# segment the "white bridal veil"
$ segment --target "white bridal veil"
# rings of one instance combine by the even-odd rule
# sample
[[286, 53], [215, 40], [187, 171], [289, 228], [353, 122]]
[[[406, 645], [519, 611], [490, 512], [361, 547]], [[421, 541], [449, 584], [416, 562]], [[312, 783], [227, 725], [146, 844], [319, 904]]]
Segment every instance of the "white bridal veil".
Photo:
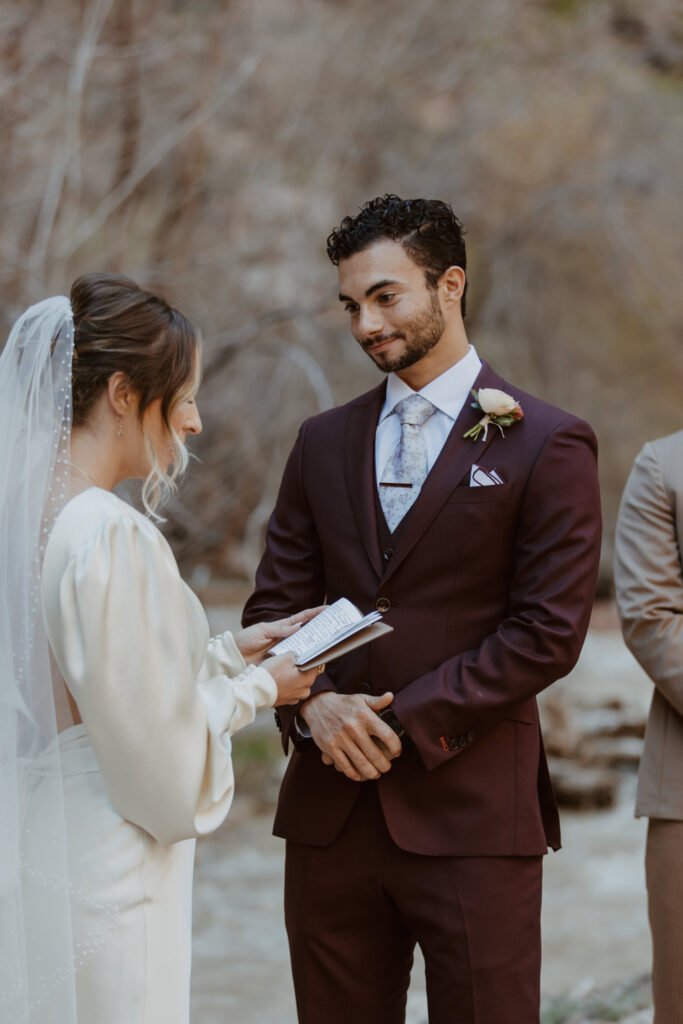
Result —
[[73, 351], [73, 322], [69, 299], [59, 296], [31, 306], [16, 323], [0, 357], [0, 1020], [5, 1024], [76, 1024], [74, 951], [71, 932], [66, 851], [66, 834], [56, 720], [47, 641], [40, 604], [40, 572], [44, 545], [55, 517], [65, 501], [71, 424], [71, 371]]

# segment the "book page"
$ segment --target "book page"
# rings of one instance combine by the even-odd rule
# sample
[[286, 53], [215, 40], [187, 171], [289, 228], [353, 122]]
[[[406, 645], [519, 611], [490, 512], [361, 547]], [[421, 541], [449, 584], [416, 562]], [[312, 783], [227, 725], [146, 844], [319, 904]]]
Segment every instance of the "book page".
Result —
[[307, 623], [290, 637], [281, 641], [269, 651], [270, 656], [293, 652], [298, 660], [303, 660], [309, 651], [328, 645], [338, 635], [363, 618], [359, 610], [346, 598], [341, 598]]
[[[376, 620], [362, 627], [360, 622], [356, 627], [349, 627], [347, 633], [357, 627], [357, 632], [340, 640], [335, 641], [331, 647], [327, 647], [323, 652], [315, 654], [304, 661], [297, 659], [297, 666], [304, 669], [324, 664], [369, 642], [393, 631], [392, 627], [380, 621]], [[377, 611], [376, 616], [380, 617]]]
[[313, 644], [296, 657], [296, 664], [300, 666], [325, 653], [331, 648], [336, 646], [342, 641], [365, 629], [380, 619], [382, 614], [378, 611], [373, 611], [356, 622], [340, 629], [332, 636], [317, 644]]

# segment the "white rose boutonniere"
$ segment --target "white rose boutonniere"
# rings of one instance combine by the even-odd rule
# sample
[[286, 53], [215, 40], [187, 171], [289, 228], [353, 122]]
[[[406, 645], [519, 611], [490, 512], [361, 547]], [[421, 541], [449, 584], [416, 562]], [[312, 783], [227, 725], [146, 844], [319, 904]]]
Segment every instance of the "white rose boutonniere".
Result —
[[524, 414], [518, 402], [505, 392], [495, 389], [482, 389], [478, 392], [472, 390], [472, 394], [475, 400], [472, 404], [472, 408], [479, 409], [485, 413], [483, 418], [462, 436], [476, 441], [483, 431], [483, 442], [487, 439], [488, 428], [491, 423], [500, 430], [502, 436], [504, 436], [503, 427], [507, 427], [522, 419]]

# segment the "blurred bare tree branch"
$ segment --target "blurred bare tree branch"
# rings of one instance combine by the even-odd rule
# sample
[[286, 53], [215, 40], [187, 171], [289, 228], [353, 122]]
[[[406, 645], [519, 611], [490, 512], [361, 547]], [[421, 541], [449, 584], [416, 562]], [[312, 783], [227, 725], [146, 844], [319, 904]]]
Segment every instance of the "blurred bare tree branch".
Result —
[[478, 0], [425, 0], [417, 7], [406, 0], [258, 0], [77, 0], [0, 0], [0, 170], [3, 176], [0, 293], [6, 327], [21, 308], [49, 291], [65, 291], [76, 274], [93, 268], [124, 272], [161, 291], [197, 321], [205, 336], [205, 377], [200, 400], [205, 426], [185, 489], [169, 509], [167, 533], [188, 570], [249, 576], [287, 454], [302, 419], [374, 385], [377, 373], [352, 339], [336, 300], [336, 275], [323, 250], [330, 227], [377, 193], [436, 195], [451, 202], [469, 227], [470, 335], [482, 355], [515, 382], [591, 420], [601, 440], [606, 536], [603, 580], [609, 580], [613, 523], [623, 481], [644, 439], [681, 427], [683, 300], [679, 283], [683, 238], [677, 224], [683, 140], [683, 7], [673, 0]]
[[117, 209], [125, 202], [152, 171], [159, 167], [180, 143], [210, 119], [223, 105], [229, 101], [258, 67], [259, 61], [253, 57], [247, 57], [242, 61], [233, 78], [226, 83], [219, 96], [202, 108], [188, 116], [154, 146], [145, 152], [138, 162], [99, 204], [86, 220], [80, 224], [74, 234], [63, 241], [57, 253], [59, 259], [66, 261], [101, 228]]
[[42, 271], [47, 255], [47, 248], [62, 194], [65, 179], [69, 170], [73, 170], [75, 178], [80, 178], [80, 129], [83, 95], [89, 68], [93, 59], [95, 47], [104, 22], [111, 9], [113, 0], [94, 0], [85, 10], [81, 35], [75, 51], [73, 62], [68, 79], [62, 131], [49, 164], [49, 174], [37, 219], [33, 241], [26, 262], [27, 273], [35, 280], [37, 285], [42, 285]]

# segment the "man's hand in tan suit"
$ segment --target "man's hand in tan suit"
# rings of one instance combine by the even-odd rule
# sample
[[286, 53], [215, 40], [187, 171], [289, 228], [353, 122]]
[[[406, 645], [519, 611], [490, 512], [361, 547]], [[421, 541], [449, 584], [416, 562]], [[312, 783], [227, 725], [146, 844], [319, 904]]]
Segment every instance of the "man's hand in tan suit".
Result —
[[308, 699], [298, 712], [310, 729], [312, 738], [321, 751], [324, 763], [331, 765], [355, 782], [376, 779], [391, 768], [391, 760], [401, 754], [402, 745], [398, 735], [375, 713], [391, 705], [393, 694], [389, 692], [379, 697], [361, 694], [341, 694], [330, 692], [322, 692]]

